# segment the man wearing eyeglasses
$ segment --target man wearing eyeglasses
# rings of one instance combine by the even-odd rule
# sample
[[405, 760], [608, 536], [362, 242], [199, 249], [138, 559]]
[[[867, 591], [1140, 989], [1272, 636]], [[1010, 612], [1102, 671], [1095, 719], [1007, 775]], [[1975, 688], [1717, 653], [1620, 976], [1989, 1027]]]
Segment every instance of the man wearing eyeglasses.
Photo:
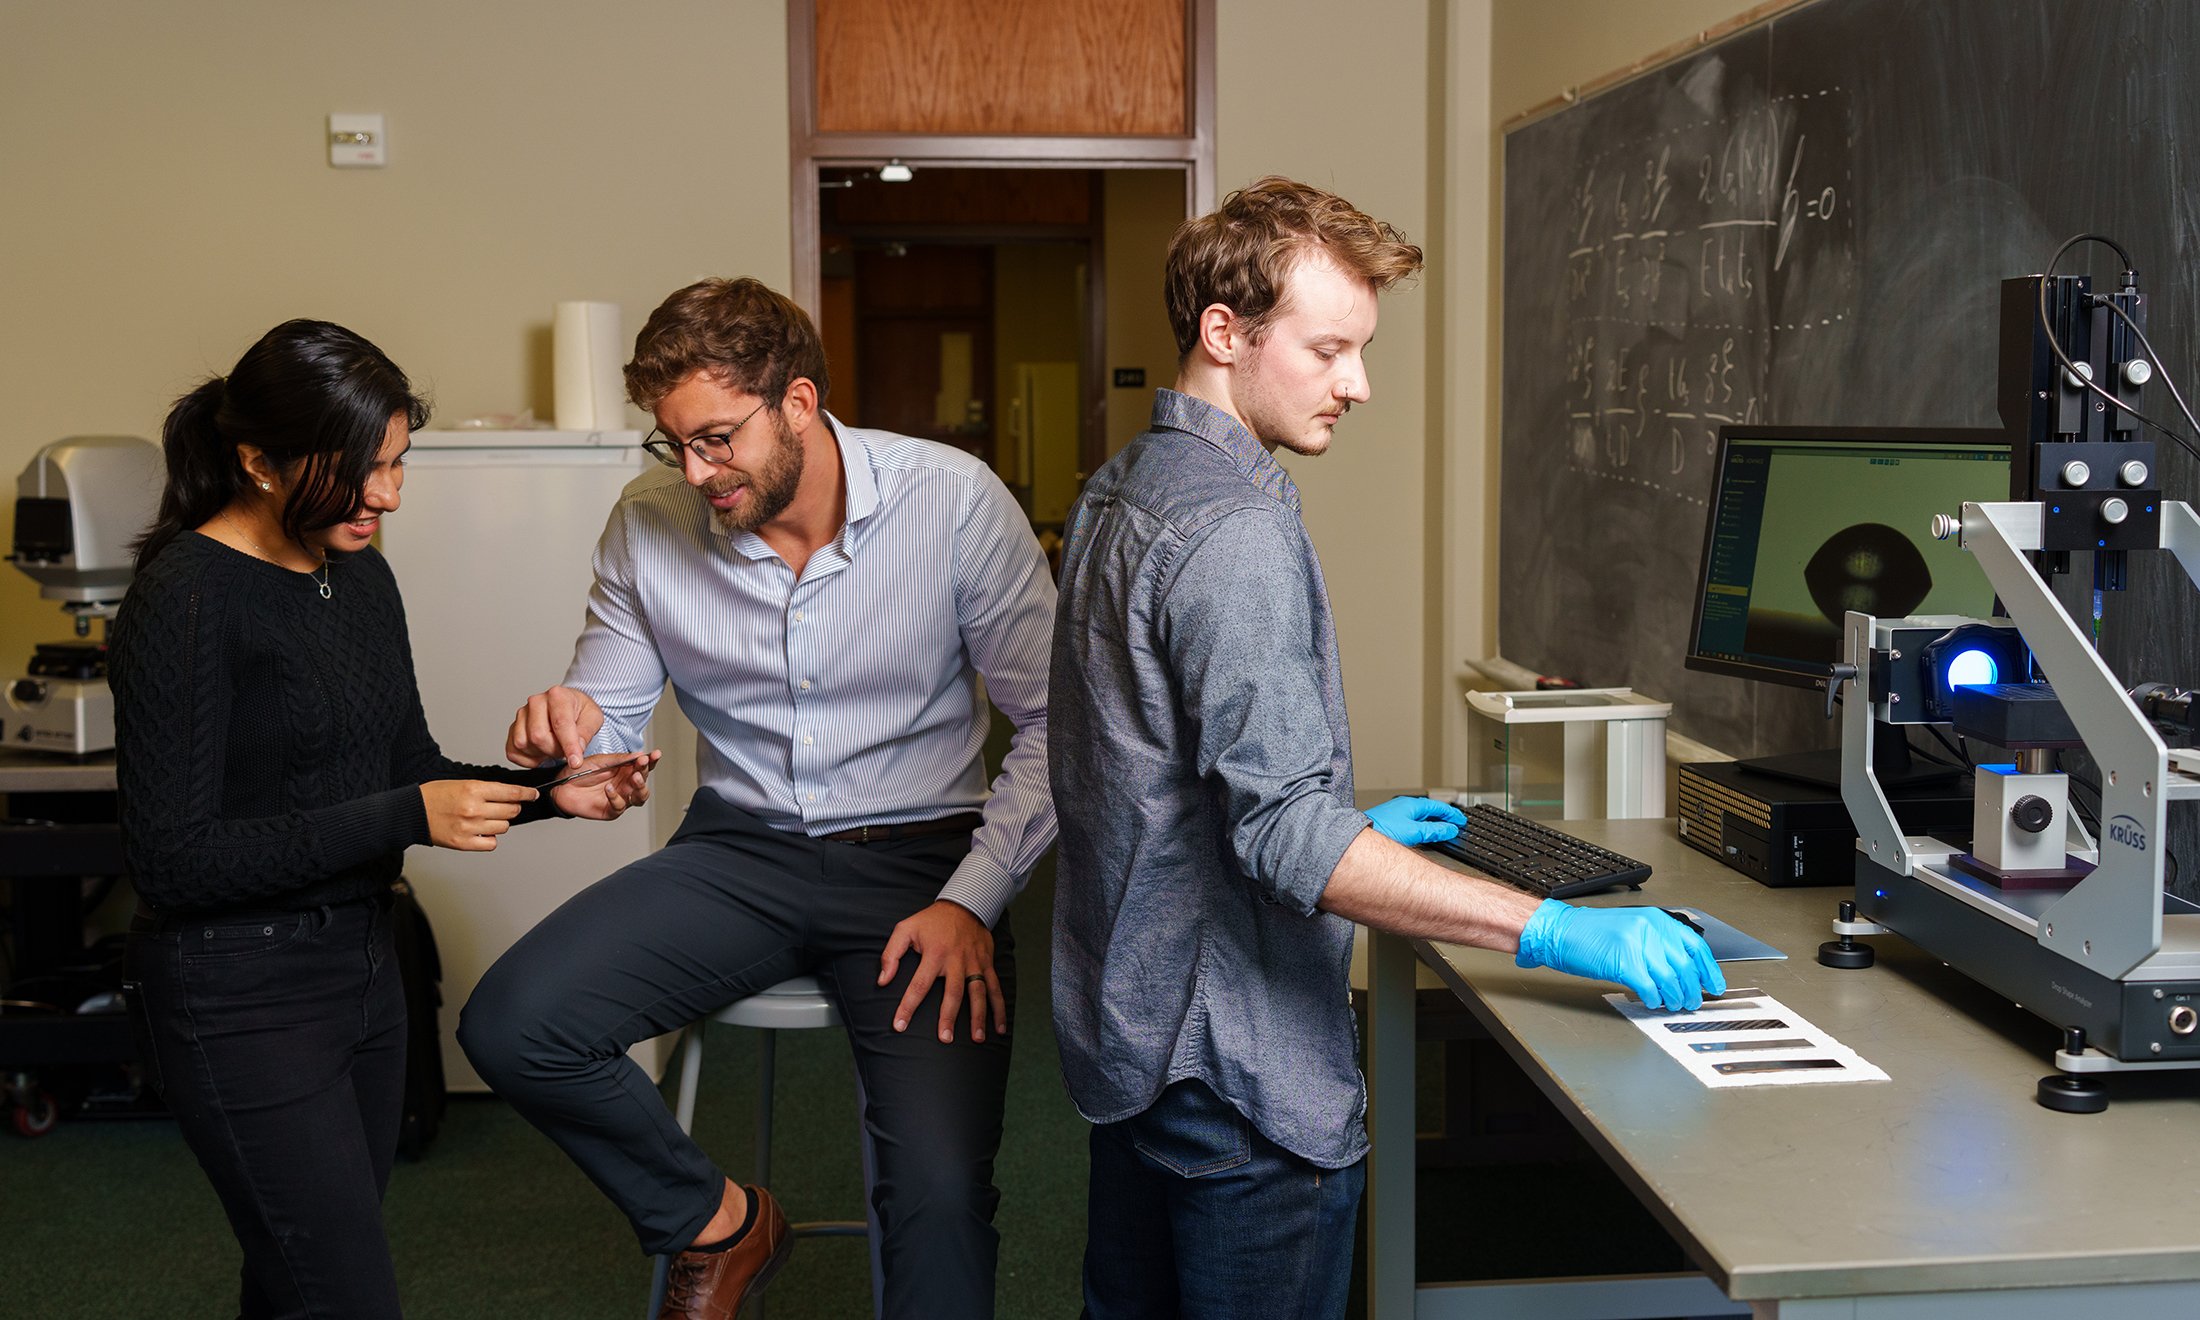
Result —
[[[1046, 682], [1055, 591], [1038, 544], [1014, 498], [978, 459], [934, 442], [846, 427], [821, 410], [829, 382], [819, 337], [801, 308], [752, 279], [704, 281], [676, 292], [648, 318], [626, 372], [630, 397], [658, 422], [645, 447], [672, 469], [628, 486], [599, 541], [586, 624], [563, 684], [530, 698], [515, 716], [506, 751], [519, 764], [643, 746], [642, 729], [667, 680], [699, 735], [699, 790], [671, 843], [574, 897], [498, 960], [467, 1005], [458, 1034], [477, 1070], [564, 1150], [629, 1217], [647, 1253], [675, 1254], [663, 1316], [730, 1317], [786, 1259], [788, 1226], [769, 1190], [734, 1185], [680, 1129], [626, 1049], [794, 975], [816, 973], [839, 1002], [866, 1098], [887, 1315], [991, 1316], [997, 1239], [992, 1165], [1002, 1125], [1015, 964], [1005, 908], [1056, 831], [1046, 769]], [[989, 697], [1016, 726], [1002, 773], [989, 794], [982, 765]]]

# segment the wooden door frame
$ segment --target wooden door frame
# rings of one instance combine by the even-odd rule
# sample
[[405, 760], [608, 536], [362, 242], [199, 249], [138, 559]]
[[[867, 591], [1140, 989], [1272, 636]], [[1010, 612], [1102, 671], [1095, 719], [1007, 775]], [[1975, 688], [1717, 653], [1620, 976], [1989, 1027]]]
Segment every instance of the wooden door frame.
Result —
[[[792, 258], [791, 297], [814, 318], [818, 316], [822, 249], [820, 184], [824, 168], [877, 167], [893, 159], [918, 167], [1110, 170], [1178, 168], [1185, 173], [1186, 217], [1212, 211], [1216, 201], [1215, 137], [1216, 97], [1215, 66], [1216, 0], [1185, 0], [1186, 133], [1170, 136], [971, 135], [820, 132], [817, 127], [816, 62], [816, 0], [787, 0]], [[1089, 473], [1105, 458], [1105, 300], [1102, 216], [1096, 214], [1088, 281], [1085, 381], [1083, 387], [1080, 468]]]

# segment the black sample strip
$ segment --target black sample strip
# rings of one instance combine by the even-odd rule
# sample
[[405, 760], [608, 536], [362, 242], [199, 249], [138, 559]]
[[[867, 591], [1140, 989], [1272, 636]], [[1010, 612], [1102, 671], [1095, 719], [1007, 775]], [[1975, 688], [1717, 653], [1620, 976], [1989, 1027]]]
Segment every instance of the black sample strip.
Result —
[[1758, 1039], [1742, 1041], [1717, 1041], [1692, 1043], [1690, 1047], [1694, 1052], [1703, 1053], [1729, 1051], [1752, 1051], [1807, 1047], [1813, 1042], [1800, 1038]]
[[1726, 1062], [1713, 1065], [1715, 1071], [1724, 1074], [1753, 1073], [1814, 1069], [1839, 1069], [1846, 1066], [1838, 1060], [1822, 1058], [1789, 1060], [1759, 1060]]
[[1666, 1029], [1673, 1032], [1684, 1033], [1715, 1031], [1733, 1031], [1767, 1029], [1790, 1029], [1788, 1024], [1782, 1020], [1781, 1019], [1714, 1020], [1696, 1019], [1663, 1023]]

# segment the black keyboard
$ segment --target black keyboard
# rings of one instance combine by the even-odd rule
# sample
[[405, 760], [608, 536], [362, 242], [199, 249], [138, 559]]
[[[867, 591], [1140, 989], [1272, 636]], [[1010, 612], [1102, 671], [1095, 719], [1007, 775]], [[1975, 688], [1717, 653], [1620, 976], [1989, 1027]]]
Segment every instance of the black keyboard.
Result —
[[1434, 848], [1496, 879], [1545, 898], [1563, 898], [1621, 887], [1637, 888], [1652, 872], [1648, 865], [1576, 839], [1556, 829], [1489, 805], [1463, 807], [1468, 822], [1456, 839], [1435, 844]]

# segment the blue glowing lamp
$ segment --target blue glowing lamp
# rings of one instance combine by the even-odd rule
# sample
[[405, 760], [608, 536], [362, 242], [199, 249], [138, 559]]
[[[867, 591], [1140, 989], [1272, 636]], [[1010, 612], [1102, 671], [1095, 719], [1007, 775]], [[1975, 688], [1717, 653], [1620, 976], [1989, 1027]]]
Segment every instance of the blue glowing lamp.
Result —
[[1946, 672], [1946, 683], [1949, 688], [1992, 685], [1998, 682], [1998, 666], [1994, 657], [1983, 649], [1971, 648], [1960, 652], [1949, 662]]

